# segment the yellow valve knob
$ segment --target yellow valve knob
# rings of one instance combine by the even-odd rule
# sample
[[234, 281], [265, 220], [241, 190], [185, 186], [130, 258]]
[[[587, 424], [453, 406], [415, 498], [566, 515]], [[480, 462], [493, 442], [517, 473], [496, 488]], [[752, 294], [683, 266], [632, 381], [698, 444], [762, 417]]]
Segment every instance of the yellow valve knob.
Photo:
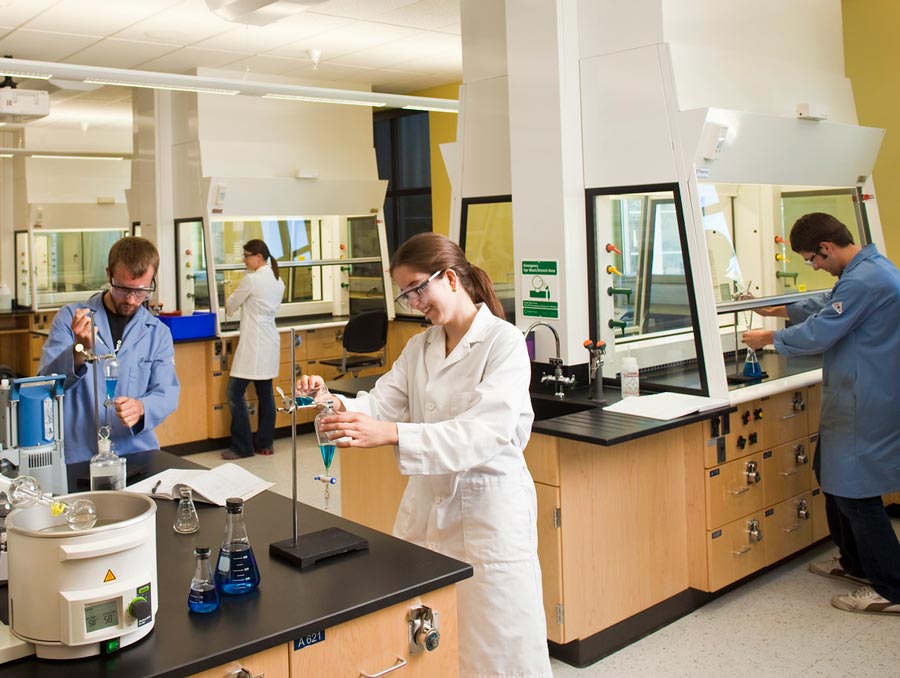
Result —
[[623, 273], [619, 271], [616, 267], [612, 265], [608, 265], [606, 268], [607, 273], [610, 274], [619, 276], [623, 276]]
[[776, 253], [775, 257], [776, 261], [783, 262], [789, 262], [790, 260], [786, 258], [784, 254], [780, 253]]

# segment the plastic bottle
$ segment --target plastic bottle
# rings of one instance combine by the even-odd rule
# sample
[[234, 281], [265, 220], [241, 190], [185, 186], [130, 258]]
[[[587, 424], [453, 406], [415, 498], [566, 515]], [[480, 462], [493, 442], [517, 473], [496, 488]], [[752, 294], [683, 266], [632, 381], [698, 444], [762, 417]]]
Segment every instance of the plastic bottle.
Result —
[[260, 574], [248, 536], [243, 517], [243, 498], [227, 498], [226, 503], [226, 526], [222, 546], [220, 551], [215, 573], [215, 581], [217, 590], [222, 593], [232, 595], [247, 593], [257, 588], [260, 582]]
[[622, 359], [621, 368], [621, 394], [623, 398], [639, 396], [640, 392], [639, 377], [639, 371], [637, 359], [631, 356], [627, 356]]
[[193, 612], [208, 613], [217, 609], [219, 605], [219, 598], [213, 579], [210, 562], [210, 547], [198, 547], [194, 549], [195, 566], [187, 602], [189, 609]]
[[91, 458], [89, 469], [90, 473], [90, 491], [113, 490], [124, 490], [126, 483], [126, 461], [124, 457], [120, 457], [112, 451], [111, 442], [108, 438], [100, 438], [98, 442], [99, 452]]
[[192, 498], [192, 489], [188, 486], [181, 486], [179, 491], [180, 497], [179, 504], [176, 510], [176, 516], [173, 524], [173, 528], [176, 533], [183, 534], [189, 534], [198, 531], [200, 526], [198, 514]]

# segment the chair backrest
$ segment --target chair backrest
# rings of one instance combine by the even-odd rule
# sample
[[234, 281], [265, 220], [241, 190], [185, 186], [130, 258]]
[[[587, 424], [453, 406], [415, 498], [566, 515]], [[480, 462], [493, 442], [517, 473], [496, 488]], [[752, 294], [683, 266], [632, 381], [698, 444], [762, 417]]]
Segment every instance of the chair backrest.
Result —
[[388, 320], [386, 310], [372, 310], [358, 313], [350, 318], [344, 329], [342, 344], [345, 351], [352, 353], [371, 353], [382, 350], [386, 346]]

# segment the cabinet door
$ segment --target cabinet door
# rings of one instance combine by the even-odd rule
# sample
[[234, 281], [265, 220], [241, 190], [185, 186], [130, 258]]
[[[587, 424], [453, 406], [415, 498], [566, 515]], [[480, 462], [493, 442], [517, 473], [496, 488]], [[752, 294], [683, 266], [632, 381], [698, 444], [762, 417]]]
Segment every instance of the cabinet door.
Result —
[[305, 342], [306, 346], [307, 358], [311, 360], [321, 358], [340, 357], [342, 350], [343, 327], [334, 327], [332, 328], [327, 328], [307, 330]]
[[708, 533], [708, 544], [707, 548], [709, 569], [709, 581], [710, 591], [715, 591], [748, 575], [764, 566], [766, 562], [765, 555], [764, 539], [755, 539], [754, 530], [762, 530], [763, 522], [763, 515], [761, 511], [741, 518]]
[[391, 535], [400, 502], [409, 477], [401, 475], [395, 458], [393, 445], [366, 449], [354, 448], [340, 448], [341, 515], [345, 518]]
[[810, 489], [810, 484], [812, 453], [809, 447], [809, 440], [806, 438], [776, 447], [763, 453], [763, 476], [764, 500], [765, 506], [771, 506]]
[[811, 511], [812, 533], [812, 541], [816, 542], [830, 535], [830, 530], [827, 520], [825, 496], [813, 478], [813, 487], [811, 491]]
[[807, 388], [794, 389], [762, 399], [763, 406], [766, 410], [764, 444], [768, 448], [783, 444], [804, 437], [808, 436], [809, 430], [807, 413], [808, 409], [807, 398]]
[[290, 669], [289, 664], [289, 644], [282, 644], [256, 654], [192, 675], [191, 678], [226, 678], [243, 669], [251, 676], [265, 676], [265, 678], [288, 678]]
[[816, 384], [811, 386], [807, 387], [807, 414], [809, 430], [810, 433], [817, 433], [819, 429], [821, 402], [821, 384]]
[[765, 513], [764, 529], [765, 539], [763, 543], [766, 553], [766, 564], [770, 565], [812, 544], [811, 493], [807, 491], [767, 509]]
[[547, 435], [533, 433], [524, 452], [525, 459], [529, 470], [535, 482], [559, 487], [560, 480], [559, 467], [558, 438]]
[[197, 417], [197, 412], [207, 401], [207, 379], [197, 377], [197, 368], [206, 362], [207, 342], [189, 342], [175, 345], [175, 365], [180, 387], [178, 407], [155, 429], [161, 447], [206, 439], [208, 434], [206, 417]]
[[408, 341], [411, 337], [424, 331], [431, 326], [429, 322], [425, 321], [402, 321], [394, 320], [389, 323], [388, 332], [388, 365], [393, 364], [399, 356]]
[[716, 528], [732, 521], [741, 516], [762, 509], [764, 504], [762, 469], [762, 454], [758, 453], [728, 463], [707, 472], [707, 529]]
[[567, 642], [563, 617], [564, 606], [562, 584], [562, 555], [559, 519], [560, 513], [559, 488], [535, 482], [537, 497], [537, 508], [538, 552], [542, 577], [543, 601], [546, 619], [547, 639], [559, 643]]
[[[407, 662], [395, 675], [405, 678], [430, 678], [458, 675], [458, 641], [455, 586], [450, 586], [324, 630], [324, 640], [292, 651], [290, 661], [292, 678], [328, 677], [333, 678], [357, 678], [362, 674], [375, 675], [401, 663]], [[434, 651], [411, 654], [410, 649], [407, 618], [408, 610], [419, 605], [426, 605], [439, 613], [440, 644]]]

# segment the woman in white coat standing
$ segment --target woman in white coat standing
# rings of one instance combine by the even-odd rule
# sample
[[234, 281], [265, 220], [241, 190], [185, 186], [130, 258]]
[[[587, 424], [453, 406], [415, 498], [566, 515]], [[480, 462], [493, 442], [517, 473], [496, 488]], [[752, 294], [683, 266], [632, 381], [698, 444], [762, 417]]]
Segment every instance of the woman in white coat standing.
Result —
[[[271, 255], [265, 241], [253, 238], [244, 245], [243, 258], [247, 271], [236, 289], [226, 300], [226, 314], [232, 315], [241, 310], [240, 337], [232, 364], [227, 390], [227, 397], [231, 414], [231, 448], [221, 454], [224, 459], [234, 459], [253, 456], [254, 452], [270, 456], [273, 452], [275, 409], [272, 379], [278, 376], [280, 356], [280, 341], [275, 322], [275, 316], [283, 297], [285, 284], [280, 280], [277, 262]], [[252, 381], [258, 400], [258, 425], [255, 447], [244, 393]]]
[[[420, 311], [435, 325], [410, 340], [389, 372], [379, 379], [370, 393], [335, 403], [338, 414], [326, 420], [325, 429], [333, 433], [339, 447], [395, 446], [400, 472], [410, 477], [394, 526], [394, 535], [472, 564], [475, 576], [457, 585], [460, 676], [551, 677], [547, 645], [537, 544], [535, 487], [522, 455], [534, 420], [529, 393], [531, 369], [522, 332], [502, 319], [504, 315], [487, 273], [468, 263], [460, 247], [442, 235], [426, 233], [413, 236], [398, 249], [391, 263], [391, 275], [402, 291], [397, 302]], [[297, 389], [312, 389], [323, 382], [320, 376], [302, 376]]]

